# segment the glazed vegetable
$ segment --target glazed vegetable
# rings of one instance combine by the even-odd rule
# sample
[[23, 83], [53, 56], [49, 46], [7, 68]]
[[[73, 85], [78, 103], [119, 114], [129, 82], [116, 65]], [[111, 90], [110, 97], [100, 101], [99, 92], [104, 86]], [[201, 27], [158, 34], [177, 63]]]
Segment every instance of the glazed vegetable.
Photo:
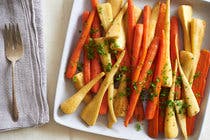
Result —
[[182, 5], [178, 7], [178, 14], [182, 25], [184, 36], [184, 47], [185, 51], [187, 51], [191, 52], [192, 49], [191, 48], [190, 30], [190, 23], [192, 19], [192, 7], [188, 5]]
[[180, 127], [185, 139], [187, 139], [187, 129], [186, 131], [187, 125], [191, 125], [192, 124], [187, 124], [186, 126], [186, 113], [185, 115], [186, 111], [186, 107], [185, 105], [186, 105], [184, 101], [182, 100], [176, 100], [175, 104], [175, 108], [177, 117]]
[[[196, 98], [199, 105], [201, 105], [202, 101], [202, 100], [204, 97], [205, 90], [207, 79], [208, 73], [210, 62], [210, 52], [206, 50], [201, 50], [200, 56], [197, 67], [195, 76], [194, 77], [193, 86], [192, 84], [192, 89], [194, 93]], [[189, 136], [193, 134], [196, 118], [196, 116], [192, 117], [187, 117], [187, 133]]]
[[[167, 103], [165, 115], [164, 132], [165, 137], [168, 138], [173, 138], [177, 137], [178, 133], [178, 128], [176, 120], [176, 118], [174, 110], [174, 101], [175, 93], [174, 95], [175, 89], [176, 75], [173, 76], [172, 86], [169, 93]], [[174, 71], [176, 74], [177, 70], [177, 60], [174, 61], [176, 61], [175, 64], [175, 71]]]
[[162, 35], [161, 36], [159, 48], [157, 58], [156, 66], [153, 78], [153, 82], [154, 84], [152, 93], [150, 93], [152, 97], [152, 99], [149, 99], [147, 102], [147, 104], [145, 114], [145, 118], [149, 120], [154, 118], [155, 112], [158, 105], [159, 95], [161, 90], [162, 80], [162, 72], [164, 67], [165, 61], [166, 50], [165, 41], [165, 33], [166, 32], [162, 31]]
[[191, 22], [191, 28], [190, 32], [191, 38], [192, 52], [194, 56], [194, 62], [191, 74], [189, 80], [192, 84], [193, 81], [196, 69], [199, 59], [200, 55], [200, 51], [202, 46], [203, 41], [206, 28], [206, 22], [203, 20], [195, 18], [193, 18]]
[[167, 87], [171, 87], [172, 83], [172, 70], [170, 58], [170, 0], [167, 0], [166, 7], [165, 25], [165, 29], [164, 27], [165, 33], [165, 40], [166, 50], [164, 70], [162, 71], [164, 71], [163, 74], [163, 86]]
[[86, 106], [84, 108], [82, 111], [81, 115], [80, 115], [83, 121], [84, 121], [89, 125], [91, 126], [94, 125], [98, 117], [100, 107], [102, 100], [102, 99], [106, 91], [111, 83], [114, 76], [117, 71], [122, 60], [124, 56], [125, 52], [124, 50], [119, 57], [117, 61], [113, 67], [112, 67], [111, 71], [106, 74], [106, 76], [101, 85], [98, 92], [91, 102]]
[[[80, 73], [75, 74], [72, 79], [74, 86], [77, 90], [80, 90], [85, 84], [84, 83], [84, 79], [83, 72], [78, 72]], [[88, 93], [87, 93], [83, 100], [86, 104], [90, 102], [92, 99], [92, 95]]]
[[70, 114], [74, 112], [77, 108], [85, 96], [96, 82], [100, 80], [105, 74], [103, 71], [102, 73], [101, 73], [96, 77], [88, 83], [88, 84], [83, 87], [76, 93], [68, 99], [63, 102], [60, 106], [60, 107], [63, 112], [63, 113], [68, 114]]
[[108, 0], [107, 2], [111, 4], [112, 8], [113, 17], [115, 18], [119, 12], [123, 4], [123, 0]]
[[86, 25], [83, 31], [82, 32], [82, 33], [78, 42], [77, 43], [76, 47], [74, 49], [73, 53], [72, 53], [70, 58], [68, 62], [68, 65], [66, 70], [66, 74], [65, 74], [68, 79], [69, 77], [69, 79], [73, 77], [76, 72], [78, 63], [79, 61], [79, 59], [82, 49], [89, 34], [92, 23], [96, 12], [95, 10], [92, 10], [90, 14], [86, 23]]
[[125, 47], [126, 41], [126, 37], [124, 29], [123, 22], [122, 23], [123, 16], [125, 13], [127, 9], [127, 4], [125, 4], [116, 17], [112, 23], [109, 29], [106, 34], [106, 38], [113, 38], [114, 40], [115, 41], [111, 43], [110, 48], [114, 50], [122, 51]]
[[113, 20], [113, 16], [111, 4], [109, 3], [101, 3], [97, 5], [97, 9], [99, 17], [100, 17], [101, 24], [103, 27], [106, 33], [110, 27]]
[[130, 97], [130, 102], [126, 116], [125, 120], [124, 125], [127, 126], [132, 117], [138, 100], [141, 92], [143, 88], [143, 84], [145, 79], [146, 79], [148, 70], [149, 70], [152, 64], [152, 62], [153, 62], [157, 52], [159, 43], [159, 38], [155, 37], [152, 42], [148, 50], [146, 58], [144, 64], [142, 68], [142, 70], [136, 83], [137, 83], [135, 89], [132, 90], [132, 93]]
[[127, 84], [126, 79], [126, 75], [124, 74], [123, 73], [122, 78], [120, 82], [119, 89], [118, 87], [117, 93], [114, 100], [114, 111], [117, 117], [125, 117], [127, 110], [128, 104], [128, 100], [126, 90]]
[[194, 57], [192, 53], [188, 51], [182, 51], [184, 50], [180, 51], [180, 62], [185, 75], [189, 82], [191, 72], [193, 67], [194, 67]]
[[148, 135], [153, 138], [157, 138], [158, 136], [158, 132], [159, 128], [158, 130], [158, 125], [159, 117], [158, 119], [159, 113], [159, 105], [158, 105], [155, 112], [154, 118], [150, 120], [148, 120]]
[[160, 2], [157, 2], [153, 8], [152, 9], [150, 19], [149, 29], [148, 42], [148, 46], [149, 46], [153, 38], [154, 38], [156, 26], [158, 19], [159, 14]]
[[131, 55], [132, 51], [133, 41], [133, 34], [135, 25], [134, 16], [134, 7], [133, 0], [128, 0], [128, 12], [127, 27], [127, 39], [126, 41], [128, 54]]

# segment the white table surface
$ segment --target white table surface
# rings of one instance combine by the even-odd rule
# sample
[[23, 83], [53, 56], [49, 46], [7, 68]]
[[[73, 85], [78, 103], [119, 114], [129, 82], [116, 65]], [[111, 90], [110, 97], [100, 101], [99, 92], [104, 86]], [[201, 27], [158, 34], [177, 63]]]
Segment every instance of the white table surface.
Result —
[[[55, 123], [53, 119], [53, 106], [56, 86], [57, 78], [61, 57], [64, 44], [67, 27], [72, 6], [73, 0], [44, 0], [43, 2], [44, 24], [44, 28], [45, 42], [47, 62], [48, 88], [48, 99], [50, 110], [50, 122], [42, 127], [36, 128], [28, 128], [1, 133], [0, 134], [0, 140], [100, 140], [117, 140], [112, 138], [84, 132], [75, 130], [61, 126]], [[205, 125], [203, 130], [201, 134], [201, 140], [208, 140], [210, 137], [210, 133], [207, 133], [210, 128], [210, 123], [209, 125]], [[206, 111], [208, 112], [207, 116], [210, 116], [210, 108]]]

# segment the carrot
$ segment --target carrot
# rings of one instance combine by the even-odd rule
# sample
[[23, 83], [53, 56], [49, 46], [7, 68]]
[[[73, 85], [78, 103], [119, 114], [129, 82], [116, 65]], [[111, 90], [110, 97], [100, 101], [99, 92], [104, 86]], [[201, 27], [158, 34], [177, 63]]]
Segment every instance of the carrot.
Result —
[[91, 4], [93, 9], [95, 9], [98, 3], [98, 0], [91, 0]]
[[144, 119], [144, 112], [143, 103], [141, 99], [139, 99], [139, 102], [137, 106], [138, 112], [137, 120], [139, 121], [143, 121]]
[[128, 15], [128, 19], [127, 23], [128, 21], [127, 26], [128, 24], [127, 33], [127, 43], [126, 41], [127, 45], [127, 48], [129, 56], [131, 56], [132, 52], [133, 40], [133, 35], [135, 24], [134, 8], [133, 0], [128, 0], [128, 10], [127, 8]]
[[69, 79], [73, 77], [76, 72], [78, 63], [82, 49], [84, 45], [90, 31], [91, 26], [96, 12], [95, 10], [92, 10], [90, 14], [86, 23], [86, 25], [78, 41], [76, 46], [69, 59], [65, 75], [66, 75], [66, 78], [70, 78]]
[[139, 55], [140, 55], [138, 64], [136, 68], [133, 72], [132, 77], [132, 82], [136, 82], [138, 78], [140, 73], [145, 60], [145, 58], [147, 54], [148, 46], [147, 48], [148, 37], [149, 25], [149, 21], [151, 13], [151, 8], [149, 6], [145, 6], [144, 8], [143, 15], [143, 38], [142, 47]]
[[[200, 54], [200, 58], [198, 63], [196, 71], [196, 75], [193, 82], [192, 89], [194, 93], [196, 98], [199, 105], [201, 105], [202, 99], [204, 96], [206, 84], [206, 80], [208, 73], [208, 71], [210, 63], [210, 52], [209, 52], [206, 50], [202, 50]], [[196, 118], [196, 116], [192, 117], [187, 117], [187, 121], [186, 119], [187, 125], [187, 133], [189, 136], [193, 134]]]
[[[143, 87], [142, 85], [147, 76], [147, 73], [150, 68], [155, 57], [158, 49], [159, 42], [159, 38], [155, 37], [152, 42], [148, 50], [144, 64], [142, 68], [142, 70], [136, 83], [136, 84], [134, 83], [133, 82], [133, 86], [132, 93], [130, 97], [130, 102], [127, 113], [125, 119], [124, 125], [127, 126], [129, 122], [132, 117], [138, 100]], [[134, 85], [135, 84], [135, 87]]]
[[[170, 58], [172, 67], [172, 71], [174, 71], [175, 65], [175, 60], [176, 60], [178, 56], [176, 54], [176, 44], [178, 49], [179, 49], [179, 33], [178, 22], [178, 18], [175, 16], [174, 15], [171, 19], [171, 23], [169, 24], [171, 24], [170, 35], [170, 45], [171, 43], [170, 50]], [[175, 87], [175, 94], [176, 92], [175, 97], [176, 99], [180, 99], [181, 97], [181, 83], [177, 83]], [[179, 76], [180, 78], [180, 74], [178, 70], [176, 74], [178, 78]]]
[[[90, 60], [88, 58], [88, 53], [87, 48], [84, 48], [84, 58], [83, 56], [84, 62], [84, 67], [83, 71], [84, 79], [84, 83], [87, 84], [90, 80]], [[83, 29], [84, 29], [86, 21], [87, 21], [89, 15], [89, 11], [84, 11], [82, 15], [82, 17]], [[88, 45], [89, 41], [89, 37], [90, 39], [89, 34], [85, 42], [85, 45]]]
[[165, 114], [165, 109], [166, 111], [165, 106], [166, 106], [165, 104], [167, 100], [167, 97], [169, 96], [167, 96], [169, 92], [169, 88], [162, 88], [161, 91], [159, 99], [159, 109], [158, 124], [158, 128], [159, 132], [163, 133], [164, 132], [164, 128]]
[[166, 4], [165, 3], [161, 3], [160, 6], [158, 20], [156, 26], [155, 32], [155, 36], [159, 36], [160, 37], [162, 33], [162, 30], [164, 30], [166, 12]]
[[[94, 57], [91, 61], [91, 79], [92, 79], [97, 76], [100, 72], [102, 72], [101, 64], [100, 63], [100, 59], [98, 54], [96, 48], [94, 48]], [[101, 28], [100, 20], [98, 14], [99, 13], [96, 13], [92, 26], [92, 35], [91, 33], [92, 38], [97, 38], [101, 37], [101, 30], [100, 26]], [[98, 90], [100, 86], [100, 81], [96, 83], [91, 90], [93, 93], [97, 93]], [[97, 0], [93, 0], [91, 1], [92, 3], [92, 7], [96, 7], [97, 3]]]
[[136, 24], [134, 34], [133, 46], [132, 57], [131, 61], [132, 65], [132, 68], [135, 68], [138, 63], [138, 60], [141, 46], [142, 42], [143, 29], [143, 25], [141, 24]]
[[158, 125], [159, 117], [158, 119], [159, 115], [159, 106], [157, 106], [156, 109], [154, 118], [150, 120], [148, 120], [148, 135], [153, 138], [157, 138], [158, 136]]
[[108, 95], [107, 91], [104, 95], [103, 100], [102, 98], [102, 103], [101, 104], [99, 113], [100, 115], [104, 115], [107, 114], [108, 110]]
[[148, 73], [145, 85], [145, 89], [148, 90], [151, 84], [154, 73], [156, 63], [155, 60], [152, 64], [151, 68], [150, 69], [147, 73]]
[[162, 35], [160, 41], [160, 46], [158, 51], [157, 62], [155, 72], [153, 78], [154, 85], [153, 86], [153, 93], [151, 94], [151, 98], [152, 99], [148, 100], [146, 108], [145, 118], [149, 120], [153, 118], [155, 114], [156, 109], [158, 104], [159, 96], [161, 88], [162, 82], [162, 71], [164, 67], [165, 61], [166, 48], [165, 43], [165, 33], [166, 32], [162, 31]]

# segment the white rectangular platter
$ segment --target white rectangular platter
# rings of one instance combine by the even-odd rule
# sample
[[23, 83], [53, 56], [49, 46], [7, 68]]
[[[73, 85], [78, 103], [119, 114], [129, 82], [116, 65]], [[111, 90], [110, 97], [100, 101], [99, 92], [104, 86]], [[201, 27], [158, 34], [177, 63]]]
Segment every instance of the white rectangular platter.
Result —
[[[106, 126], [107, 122], [105, 116], [101, 116], [99, 117], [95, 126], [89, 127], [80, 119], [79, 115], [83, 106], [83, 104], [78, 108], [76, 112], [70, 115], [64, 115], [60, 112], [59, 107], [62, 102], [66, 99], [71, 96], [76, 92], [70, 80], [66, 79], [64, 75], [69, 56], [75, 45], [79, 37], [79, 30], [81, 30], [81, 16], [84, 10], [91, 10], [90, 0], [75, 0], [72, 9], [67, 32], [66, 37], [65, 45], [63, 51], [59, 74], [58, 76], [57, 87], [54, 106], [54, 120], [58, 123], [67, 127], [75, 129], [92, 133], [104, 135], [124, 139], [134, 139], [149, 140], [151, 139], [147, 134], [146, 122], [143, 122], [143, 129], [137, 132], [135, 128], [135, 121], [127, 127], [124, 127], [123, 123], [123, 119], [118, 119], [118, 122], [114, 125], [112, 129], [108, 129]], [[203, 19], [207, 21], [207, 28], [203, 44], [203, 48], [210, 50], [210, 40], [208, 39], [210, 36], [210, 30], [209, 26], [210, 18], [209, 14], [210, 10], [210, 4], [208, 1], [194, 0], [172, 0], [171, 5], [171, 15], [177, 15], [177, 7], [182, 4], [190, 4], [193, 8], [193, 17], [197, 17]], [[194, 134], [189, 138], [193, 140], [209, 138], [210, 134], [207, 133], [210, 127], [208, 124], [210, 123], [210, 119], [206, 116], [210, 116], [210, 106], [208, 101], [210, 90], [210, 74], [209, 72], [208, 79], [205, 93], [205, 97], [202, 104], [201, 109], [196, 122], [195, 130]], [[143, 9], [144, 5], [148, 5], [153, 6], [156, 0], [134, 0], [136, 5]], [[181, 130], [177, 139], [179, 139], [182, 137]], [[159, 139], [163, 139], [163, 136], [160, 136]]]

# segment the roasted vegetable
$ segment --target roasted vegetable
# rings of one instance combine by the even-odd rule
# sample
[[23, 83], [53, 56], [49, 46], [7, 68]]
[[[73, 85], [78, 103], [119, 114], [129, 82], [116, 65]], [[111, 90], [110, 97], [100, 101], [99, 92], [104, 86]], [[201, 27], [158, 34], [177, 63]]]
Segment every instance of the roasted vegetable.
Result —
[[106, 74], [103, 72], [101, 73], [93, 79], [86, 85], [82, 88], [76, 93], [68, 99], [63, 102], [60, 106], [60, 107], [63, 112], [63, 113], [68, 114], [70, 114], [74, 112], [77, 108], [85, 96], [89, 91], [95, 84], [97, 82]]
[[91, 126], [95, 124], [98, 117], [100, 106], [104, 95], [109, 86], [113, 80], [113, 78], [116, 73], [123, 58], [125, 53], [125, 51], [123, 51], [120, 55], [117, 61], [113, 67], [112, 67], [111, 71], [106, 74], [106, 76], [101, 85], [98, 92], [91, 102], [86, 106], [84, 108], [82, 111], [81, 115], [80, 115], [82, 119], [83, 120], [89, 125]]

